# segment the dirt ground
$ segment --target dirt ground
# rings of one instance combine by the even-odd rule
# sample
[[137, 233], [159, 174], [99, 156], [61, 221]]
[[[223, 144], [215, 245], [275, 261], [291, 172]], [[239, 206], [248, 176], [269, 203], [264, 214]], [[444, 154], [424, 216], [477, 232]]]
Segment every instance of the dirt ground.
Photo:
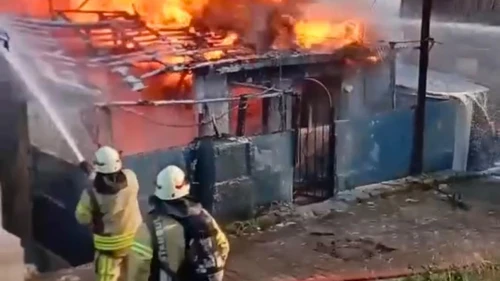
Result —
[[[362, 279], [363, 275], [385, 275], [414, 269], [418, 270], [428, 266], [459, 265], [489, 261], [497, 261], [500, 256], [500, 209], [500, 193], [497, 201], [474, 196], [475, 192], [465, 192], [465, 201], [472, 208], [466, 211], [455, 208], [433, 191], [414, 191], [409, 193], [399, 194], [352, 204], [344, 211], [323, 212], [314, 218], [304, 219], [298, 215], [275, 228], [259, 233], [250, 234], [240, 237], [231, 237], [232, 247], [225, 280], [231, 281], [284, 280], [315, 280], [319, 279], [330, 280]], [[91, 267], [88, 266], [60, 273], [40, 276], [35, 281], [75, 280], [94, 281]], [[469, 186], [472, 184], [461, 184], [460, 189]], [[489, 185], [490, 190], [496, 185]]]

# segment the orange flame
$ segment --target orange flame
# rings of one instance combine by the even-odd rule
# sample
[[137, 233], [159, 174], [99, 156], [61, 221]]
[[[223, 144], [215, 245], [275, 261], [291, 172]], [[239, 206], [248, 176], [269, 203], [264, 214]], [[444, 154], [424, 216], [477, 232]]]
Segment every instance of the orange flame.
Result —
[[[225, 13], [232, 13], [232, 10], [224, 11], [225, 7], [219, 3], [222, 0], [90, 0], [81, 10], [125, 11], [132, 14], [137, 12], [149, 26], [189, 27], [196, 19], [204, 18], [205, 11], [209, 8], [223, 10], [218, 12], [222, 15]], [[349, 22], [333, 23], [326, 20], [306, 19], [299, 17], [293, 19], [292, 23], [293, 35], [295, 43], [302, 48], [315, 48], [316, 46], [325, 45], [331, 47], [338, 47], [355, 42], [359, 42], [363, 39], [362, 28], [360, 22]], [[228, 35], [219, 45], [222, 46], [228, 46], [234, 44], [238, 36], [242, 36], [241, 31], [234, 28]], [[289, 0], [254, 0], [281, 7], [287, 7]], [[224, 51], [209, 51], [204, 54], [204, 57], [210, 60], [218, 59], [224, 55]], [[77, 21], [85, 21], [98, 20], [89, 18], [96, 15], [86, 14], [76, 14], [70, 17]], [[73, 8], [79, 7], [81, 0], [70, 0]], [[285, 44], [273, 44], [282, 48]], [[227, 32], [232, 28], [225, 27]], [[241, 15], [243, 23], [245, 15]], [[251, 21], [248, 25], [252, 25]]]
[[[238, 38], [238, 35], [235, 33], [230, 33], [220, 42], [220, 46], [230, 46], [234, 44]], [[224, 51], [218, 50], [213, 50], [215, 51], [211, 51], [204, 53], [204, 55], [205, 59], [210, 60], [216, 60], [222, 58], [224, 55]]]
[[362, 41], [363, 35], [361, 24], [354, 22], [350, 22], [335, 24], [324, 21], [311, 21], [301, 20], [296, 23], [294, 27], [295, 34], [298, 45], [304, 48], [312, 48], [316, 45], [332, 43], [340, 47], [348, 44]]

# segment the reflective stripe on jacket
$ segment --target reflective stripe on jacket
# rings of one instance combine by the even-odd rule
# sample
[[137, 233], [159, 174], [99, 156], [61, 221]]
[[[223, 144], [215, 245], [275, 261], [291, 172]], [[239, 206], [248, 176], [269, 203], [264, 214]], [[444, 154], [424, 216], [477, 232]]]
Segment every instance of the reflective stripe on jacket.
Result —
[[[138, 194], [139, 186], [137, 178], [134, 172], [125, 168], [123, 171], [127, 179], [127, 187], [119, 191], [115, 194], [101, 194], [95, 191], [95, 196], [99, 205], [99, 208], [103, 215], [102, 219], [104, 228], [103, 233], [94, 233], [94, 246], [96, 250], [107, 251], [118, 251], [123, 250], [131, 246], [133, 239], [138, 228], [142, 221], [138, 200]], [[76, 208], [75, 215], [79, 223], [86, 225], [92, 224], [92, 204], [87, 190], [84, 190], [78, 203]]]
[[[147, 224], [143, 223], [139, 228], [137, 232], [133, 243], [130, 249], [128, 260], [128, 281], [148, 281], [151, 274], [158, 274], [158, 272], [151, 272], [151, 267], [154, 250], [153, 240]], [[185, 250], [184, 230], [178, 222], [169, 217], [162, 217], [164, 228], [163, 237], [169, 237], [166, 240], [166, 249], [168, 260], [168, 265], [171, 271], [176, 273], [184, 260]]]
[[[151, 272], [151, 264], [160, 263], [151, 259], [158, 258], [153, 254], [158, 245], [153, 245], [153, 239], [146, 223], [143, 223], [139, 228], [136, 235], [129, 254], [128, 263], [128, 281], [149, 281], [150, 274], [155, 275], [159, 273]], [[168, 262], [168, 266], [172, 272], [177, 273], [183, 262], [185, 257], [185, 243], [184, 230], [181, 224], [174, 219], [168, 216], [161, 217], [164, 228], [162, 237], [157, 237], [165, 241], [166, 254]], [[207, 211], [203, 210], [211, 219], [212, 226], [217, 230], [217, 234], [215, 238], [218, 249], [224, 264], [226, 261], [230, 250], [229, 243], [226, 236], [222, 231], [217, 223]], [[156, 276], [152, 281], [157, 281], [160, 279]], [[157, 267], [152, 269], [160, 271]]]
[[128, 233], [128, 234], [109, 236], [103, 236], [96, 234], [93, 235], [94, 244], [94, 248], [98, 250], [107, 251], [115, 251], [130, 247], [132, 245], [134, 238], [134, 233]]

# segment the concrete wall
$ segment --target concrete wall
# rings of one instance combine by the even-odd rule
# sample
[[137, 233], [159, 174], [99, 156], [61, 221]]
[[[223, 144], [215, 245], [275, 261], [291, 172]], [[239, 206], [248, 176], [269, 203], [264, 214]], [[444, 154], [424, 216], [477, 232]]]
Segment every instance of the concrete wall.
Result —
[[[409, 109], [402, 109], [395, 111], [381, 114], [368, 118], [355, 118], [351, 120], [342, 120], [337, 122], [337, 171], [340, 190], [352, 188], [358, 186], [407, 176], [409, 172], [413, 139], [413, 128], [414, 120], [413, 111]], [[456, 107], [455, 101], [433, 101], [429, 99], [426, 111], [424, 170], [427, 172], [447, 169], [451, 169], [454, 147], [454, 135]]]
[[[193, 88], [195, 98], [199, 99], [222, 98], [230, 96], [226, 75], [220, 75], [211, 73], [203, 76], [196, 75]], [[204, 111], [201, 104], [197, 105], [199, 114], [203, 112], [206, 119], [204, 122], [209, 122], [212, 115], [216, 120], [218, 128], [220, 133], [229, 133], [230, 130], [229, 125], [229, 116], [227, 113], [229, 110], [229, 103], [207, 103], [208, 112]], [[209, 136], [214, 135], [213, 125], [210, 123], [200, 128], [200, 136], [208, 135]]]
[[215, 160], [214, 199], [212, 210], [217, 217], [226, 221], [248, 218], [254, 214], [256, 207], [269, 204], [276, 201], [287, 202], [292, 202], [293, 178], [293, 144], [291, 131], [269, 135], [258, 136], [247, 139], [237, 139], [214, 143]]
[[[374, 66], [357, 70], [349, 76], [344, 78], [343, 85], [343, 94], [342, 105], [340, 109], [341, 113], [338, 119], [348, 119], [372, 116], [377, 113], [391, 111], [392, 109], [392, 99], [390, 83], [390, 61], [387, 60]], [[352, 85], [352, 92], [347, 93], [346, 88]]]
[[[125, 159], [125, 165], [137, 172], [141, 186], [140, 197], [142, 207], [147, 205], [147, 199], [154, 191], [153, 183], [157, 173], [168, 165], [175, 164], [188, 171], [192, 184], [193, 193], [218, 218], [228, 220], [244, 218], [251, 215], [256, 206], [267, 204], [276, 201], [292, 201], [292, 184], [293, 162], [291, 132], [285, 132], [248, 138], [233, 138], [221, 140], [202, 139], [185, 148], [177, 148], [130, 156]], [[194, 170], [202, 169], [203, 173], [199, 174]]]

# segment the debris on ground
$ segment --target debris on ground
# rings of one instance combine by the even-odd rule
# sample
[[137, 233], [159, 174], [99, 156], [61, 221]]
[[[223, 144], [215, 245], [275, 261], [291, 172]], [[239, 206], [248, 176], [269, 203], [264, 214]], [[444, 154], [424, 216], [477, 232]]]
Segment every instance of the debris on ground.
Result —
[[292, 224], [294, 224], [293, 219], [297, 217], [293, 204], [284, 202], [274, 202], [266, 206], [261, 206], [256, 209], [254, 218], [244, 221], [237, 221], [225, 226], [224, 228], [227, 233], [231, 235], [237, 236], [250, 235], [258, 232], [274, 230], [277, 228]]
[[402, 278], [392, 279], [387, 280], [390, 281], [496, 281], [500, 279], [500, 268], [498, 265], [487, 262], [486, 263], [474, 266], [467, 267], [463, 268], [453, 267], [447, 270], [442, 271], [438, 271], [430, 268], [423, 273], [410, 276]]
[[323, 241], [317, 242], [316, 247], [313, 249], [318, 252], [331, 255], [332, 257], [346, 261], [364, 261], [370, 259], [376, 255], [393, 252], [397, 248], [390, 247], [369, 238], [344, 238], [342, 239], [327, 239]]
[[434, 190], [436, 195], [442, 199], [443, 201], [447, 201], [452, 207], [453, 208], [457, 208], [466, 211], [470, 210], [470, 206], [466, 203], [464, 202], [462, 194], [458, 192], [453, 192], [447, 184], [434, 184], [436, 185], [431, 185], [430, 188]]
[[[284, 227], [274, 232], [264, 232], [239, 238], [233, 242], [233, 258], [229, 260], [228, 280], [251, 281], [269, 279], [279, 275], [281, 279], [302, 280], [316, 276], [325, 276], [326, 272], [339, 276], [381, 271], [407, 271], [411, 268], [418, 269], [430, 265], [454, 265], [460, 266], [480, 263], [500, 257], [500, 249], [494, 245], [500, 244], [500, 238], [496, 233], [500, 226], [500, 205], [483, 206], [478, 202], [470, 201], [474, 208], [466, 213], [450, 207], [434, 195], [432, 190], [424, 191], [420, 188], [404, 193], [398, 193], [385, 197], [374, 197], [362, 204], [356, 204], [356, 200], [342, 212], [335, 211], [331, 204], [335, 201], [323, 202], [320, 206], [322, 210], [334, 210], [319, 217], [307, 217], [296, 221], [295, 225]], [[304, 209], [308, 212], [312, 212], [311, 206], [300, 206], [298, 210]], [[491, 210], [499, 210], [499, 215], [492, 214]]]
[[[467, 194], [467, 202], [472, 208], [467, 212], [451, 207], [438, 196], [434, 187], [451, 192], [465, 194], [463, 190], [458, 190], [429, 181], [434, 188], [425, 188], [421, 185], [405, 192], [394, 192], [384, 196], [368, 191], [353, 191], [343, 197], [312, 205], [296, 207], [290, 205], [277, 203], [256, 211], [257, 217], [249, 221], [233, 223], [226, 228], [230, 234], [231, 250], [225, 281], [293, 280], [297, 281], [328, 276], [334, 276], [333, 280], [339, 280], [343, 276], [353, 276], [376, 275], [383, 271], [391, 276], [399, 276], [398, 272], [412, 272], [430, 265], [443, 267], [480, 264], [500, 258], [500, 237], [497, 233], [500, 228], [500, 191], [497, 200], [487, 204], [482, 200], [472, 198], [477, 192]], [[61, 275], [71, 275], [80, 277], [82, 281], [93, 281], [93, 271], [89, 269], [72, 269], [72, 271], [36, 279], [36, 281], [56, 281]], [[441, 279], [448, 281], [457, 281], [461, 279]], [[411, 280], [435, 280], [433, 279], [407, 279]]]

